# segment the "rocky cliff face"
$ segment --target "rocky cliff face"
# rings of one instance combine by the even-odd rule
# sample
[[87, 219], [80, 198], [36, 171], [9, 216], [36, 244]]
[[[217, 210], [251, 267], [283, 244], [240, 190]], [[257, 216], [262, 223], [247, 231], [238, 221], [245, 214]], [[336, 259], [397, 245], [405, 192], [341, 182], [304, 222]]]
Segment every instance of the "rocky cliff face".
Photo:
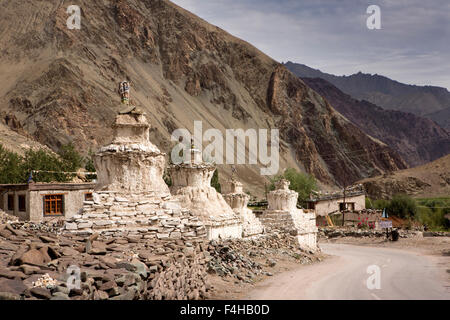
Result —
[[450, 153], [450, 134], [431, 120], [417, 116], [411, 113], [383, 109], [369, 102], [356, 100], [344, 93], [327, 81], [319, 78], [303, 78], [307, 85], [327, 99], [335, 109], [366, 133], [384, 142], [393, 149], [398, 151], [402, 157], [411, 166], [417, 166], [437, 159]]
[[[405, 167], [403, 159], [385, 145], [365, 134], [332, 108], [323, 98], [285, 68], [250, 45], [167, 1], [157, 0], [78, 1], [82, 11], [81, 30], [70, 30], [66, 27], [67, 13], [65, 4], [48, 0], [33, 2], [19, 0], [2, 3], [0, 13], [0, 70], [0, 111], [16, 116], [18, 125], [38, 141], [56, 150], [61, 144], [73, 141], [82, 151], [95, 150], [112, 139], [111, 125], [120, 105], [116, 90], [117, 82], [126, 79], [131, 81], [131, 100], [148, 114], [152, 128], [150, 137], [164, 153], [171, 150], [170, 135], [175, 128], [186, 128], [192, 131], [194, 120], [201, 120], [205, 129], [213, 127], [223, 131], [228, 128], [279, 128], [282, 139], [280, 143], [280, 168], [291, 166], [312, 173], [326, 184], [341, 184], [372, 175]], [[238, 166], [238, 173], [254, 195], [261, 191], [265, 178], [259, 175], [259, 167], [254, 165]], [[228, 166], [222, 166], [225, 177], [230, 171]]]

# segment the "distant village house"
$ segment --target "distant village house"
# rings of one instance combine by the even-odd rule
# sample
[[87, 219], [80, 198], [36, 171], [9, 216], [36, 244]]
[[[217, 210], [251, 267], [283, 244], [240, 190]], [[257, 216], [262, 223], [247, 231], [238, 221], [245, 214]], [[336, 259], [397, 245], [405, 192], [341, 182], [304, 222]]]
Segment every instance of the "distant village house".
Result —
[[361, 188], [355, 188], [346, 191], [345, 198], [343, 190], [339, 192], [328, 194], [321, 194], [311, 195], [309, 200], [307, 202], [307, 209], [315, 210], [316, 216], [325, 216], [342, 211], [346, 210], [351, 211], [360, 211], [365, 209], [365, 191]]
[[55, 219], [64, 219], [69, 218], [76, 214], [82, 207], [84, 201], [91, 200], [95, 183], [30, 183], [28, 184], [0, 184], [0, 209], [23, 220], [38, 222]]

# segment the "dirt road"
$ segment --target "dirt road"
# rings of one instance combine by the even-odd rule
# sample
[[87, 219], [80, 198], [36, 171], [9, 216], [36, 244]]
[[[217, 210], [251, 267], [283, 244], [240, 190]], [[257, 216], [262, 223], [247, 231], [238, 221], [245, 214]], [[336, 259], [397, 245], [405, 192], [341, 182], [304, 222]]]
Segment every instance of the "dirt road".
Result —
[[[442, 263], [444, 259], [450, 259], [450, 257], [440, 258], [439, 259], [404, 250], [343, 244], [320, 244], [324, 253], [333, 255], [322, 263], [300, 267], [298, 269], [280, 274], [257, 285], [245, 298], [250, 299], [344, 299], [370, 300], [409, 299], [443, 299], [450, 300], [450, 289], [449, 282], [450, 274], [445, 272], [447, 263]], [[367, 285], [368, 278], [372, 277], [368, 283], [376, 286], [375, 273], [368, 273], [367, 268], [374, 265], [379, 267], [380, 283], [380, 288], [369, 289]]]

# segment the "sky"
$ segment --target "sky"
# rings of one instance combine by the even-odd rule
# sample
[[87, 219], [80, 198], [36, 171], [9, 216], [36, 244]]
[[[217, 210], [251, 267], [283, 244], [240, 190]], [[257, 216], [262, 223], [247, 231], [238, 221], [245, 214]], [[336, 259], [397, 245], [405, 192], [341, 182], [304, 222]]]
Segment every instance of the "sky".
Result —
[[[197, 15], [205, 20], [250, 43], [277, 61], [282, 62], [293, 61], [329, 73], [339, 75], [347, 75], [359, 72], [383, 75], [395, 80], [408, 84], [441, 86], [450, 89], [450, 0], [275, 0], [171, 0], [176, 4]], [[380, 9], [380, 29], [368, 29], [367, 20], [374, 12], [367, 13], [367, 8], [371, 5], [377, 5]]]

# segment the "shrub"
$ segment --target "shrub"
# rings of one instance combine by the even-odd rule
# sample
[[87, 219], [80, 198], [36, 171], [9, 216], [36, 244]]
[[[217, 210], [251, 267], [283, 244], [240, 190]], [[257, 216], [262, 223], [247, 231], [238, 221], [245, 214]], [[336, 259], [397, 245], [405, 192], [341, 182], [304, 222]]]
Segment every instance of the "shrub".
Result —
[[450, 225], [449, 221], [445, 217], [447, 208], [442, 205], [443, 203], [436, 202], [432, 200], [427, 203], [427, 206], [419, 206], [417, 212], [415, 216], [416, 220], [425, 225], [432, 230], [446, 230], [450, 229]]
[[406, 195], [402, 194], [398, 194], [393, 196], [392, 200], [387, 205], [386, 209], [389, 215], [393, 215], [398, 217], [404, 219], [410, 218], [415, 216], [417, 212], [417, 205], [414, 199]]
[[221, 186], [219, 182], [219, 177], [218, 170], [216, 169], [213, 174], [213, 176], [211, 180], [211, 186], [215, 188], [217, 192], [221, 193]]
[[368, 197], [366, 197], [365, 200], [365, 207], [368, 209], [374, 209], [373, 200], [372, 200]]

